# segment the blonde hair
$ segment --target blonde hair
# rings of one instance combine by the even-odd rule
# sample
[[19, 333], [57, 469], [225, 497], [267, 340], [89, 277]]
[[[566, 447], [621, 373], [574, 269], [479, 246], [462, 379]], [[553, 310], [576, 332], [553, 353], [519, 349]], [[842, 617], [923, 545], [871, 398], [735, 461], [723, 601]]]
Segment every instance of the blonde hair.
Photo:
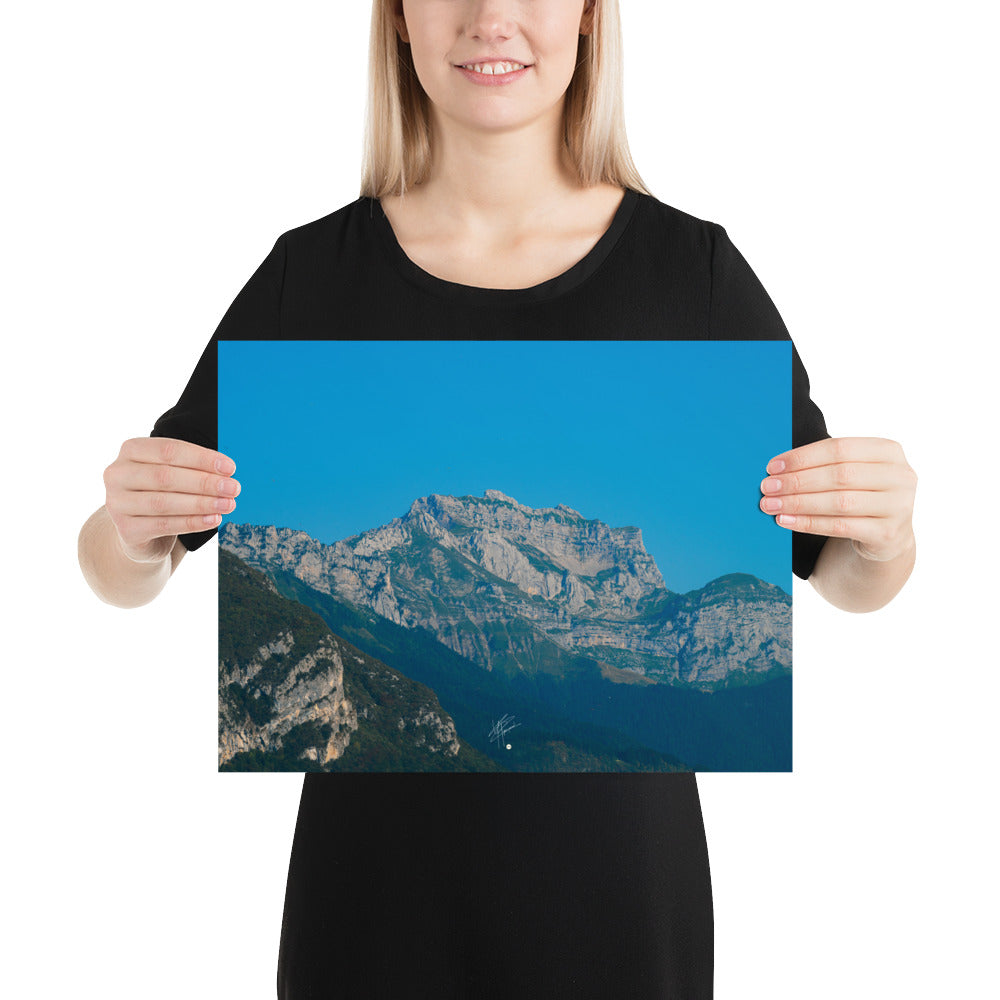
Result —
[[[418, 80], [409, 47], [400, 37], [394, 21], [394, 0], [373, 0], [369, 47], [368, 93], [367, 97], [360, 196], [375, 197], [399, 195], [428, 177], [431, 161], [429, 99]], [[608, 183], [650, 194], [633, 163], [626, 138], [623, 103], [623, 50], [618, 0], [596, 0], [592, 33], [579, 36], [577, 66], [565, 96], [564, 141], [583, 187]]]

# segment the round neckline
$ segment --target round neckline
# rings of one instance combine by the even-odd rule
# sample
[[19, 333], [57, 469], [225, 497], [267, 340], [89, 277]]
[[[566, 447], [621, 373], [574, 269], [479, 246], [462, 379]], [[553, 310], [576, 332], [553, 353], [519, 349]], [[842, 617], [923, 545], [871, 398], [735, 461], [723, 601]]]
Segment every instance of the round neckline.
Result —
[[538, 284], [521, 288], [491, 288], [455, 282], [435, 276], [418, 265], [406, 255], [378, 199], [369, 197], [369, 215], [379, 236], [379, 240], [397, 271], [412, 284], [440, 297], [470, 303], [486, 304], [492, 306], [519, 305], [549, 300], [577, 288], [593, 274], [608, 257], [624, 231], [639, 200], [639, 191], [625, 187], [625, 193], [608, 227], [587, 254], [563, 272]]

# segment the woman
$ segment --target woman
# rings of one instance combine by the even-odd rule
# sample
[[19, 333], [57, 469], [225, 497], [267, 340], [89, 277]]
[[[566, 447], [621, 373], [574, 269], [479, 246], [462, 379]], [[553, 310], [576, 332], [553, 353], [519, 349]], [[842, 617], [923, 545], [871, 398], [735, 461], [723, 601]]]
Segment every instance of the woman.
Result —
[[[367, 149], [361, 197], [328, 216], [284, 233], [226, 313], [178, 403], [159, 418], [149, 438], [128, 440], [105, 473], [108, 502], [87, 521], [80, 538], [80, 566], [102, 599], [129, 608], [153, 600], [183, 557], [209, 540], [239, 493], [233, 459], [216, 451], [216, 341], [231, 339], [787, 339], [788, 333], [769, 298], [722, 227], [675, 210], [648, 194], [629, 158], [622, 122], [620, 38], [616, 0], [376, 0], [373, 9]], [[278, 969], [279, 997], [363, 996], [708, 998], [712, 995], [713, 919], [708, 860], [694, 773], [627, 775], [559, 774], [310, 774], [305, 778], [289, 869]], [[916, 554], [911, 521], [915, 478], [897, 443], [875, 438], [830, 439], [794, 350], [794, 450], [762, 458], [761, 510], [793, 531], [793, 568], [835, 606], [859, 612], [882, 607], [904, 586]]]

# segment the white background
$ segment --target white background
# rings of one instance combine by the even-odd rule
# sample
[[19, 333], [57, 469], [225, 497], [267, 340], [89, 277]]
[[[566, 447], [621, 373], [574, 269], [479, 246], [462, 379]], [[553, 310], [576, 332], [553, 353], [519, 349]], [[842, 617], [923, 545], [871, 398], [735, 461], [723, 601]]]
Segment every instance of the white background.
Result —
[[[4, 758], [7, 776], [4, 907], [8, 912], [6, 979], [10, 996], [205, 997], [273, 998], [283, 894], [301, 776], [216, 774], [216, 542], [188, 558], [152, 605], [128, 612], [101, 604], [85, 585], [75, 560], [78, 528], [104, 500], [102, 473], [125, 438], [142, 435], [175, 400], [225, 309], [280, 234], [357, 198], [370, 5], [359, 2], [174, 2], [34, 3], [6, 13], [3, 191], [5, 525]], [[717, 1000], [995, 996], [996, 823], [995, 462], [986, 394], [995, 381], [996, 292], [995, 99], [987, 5], [851, 0], [832, 6], [780, 0], [675, 5], [632, 1], [624, 5], [627, 121], [633, 158], [660, 200], [725, 226], [774, 299], [799, 348], [832, 434], [896, 438], [920, 476], [917, 500], [918, 567], [906, 588], [888, 608], [863, 617], [840, 613], [795, 581], [795, 774], [699, 776], [715, 881]]]

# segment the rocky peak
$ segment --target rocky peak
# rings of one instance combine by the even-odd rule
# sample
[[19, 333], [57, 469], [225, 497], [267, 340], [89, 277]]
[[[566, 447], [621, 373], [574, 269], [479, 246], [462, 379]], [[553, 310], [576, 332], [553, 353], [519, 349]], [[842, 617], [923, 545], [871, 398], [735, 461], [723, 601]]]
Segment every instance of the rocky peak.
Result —
[[516, 507], [522, 507], [517, 501], [498, 490], [487, 489], [484, 494], [485, 499], [508, 503]]
[[597, 519], [585, 519], [578, 511], [562, 503], [555, 507], [532, 508], [497, 490], [487, 489], [482, 498], [472, 496], [454, 497], [435, 494], [415, 500], [406, 516], [399, 520], [400, 525], [420, 528], [442, 545], [461, 551], [493, 573], [531, 593], [551, 591], [551, 586], [542, 585], [535, 577], [553, 573], [580, 578], [581, 583], [615, 570], [617, 586], [628, 591], [632, 600], [665, 586], [663, 578], [643, 544], [641, 529], [631, 526], [614, 528]]

